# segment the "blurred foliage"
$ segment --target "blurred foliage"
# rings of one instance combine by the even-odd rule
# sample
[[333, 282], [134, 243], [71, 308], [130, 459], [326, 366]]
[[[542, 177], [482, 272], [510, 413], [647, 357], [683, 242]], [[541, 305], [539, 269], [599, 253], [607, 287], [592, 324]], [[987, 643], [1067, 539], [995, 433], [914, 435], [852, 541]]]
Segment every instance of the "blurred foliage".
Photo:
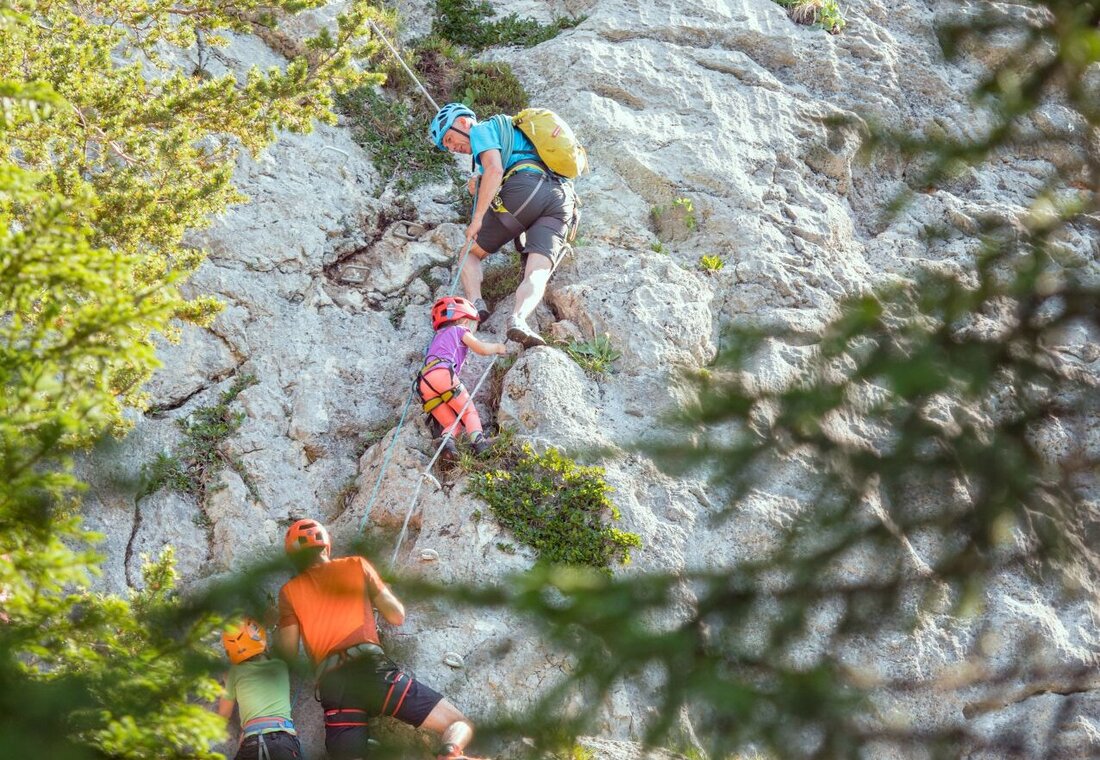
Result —
[[[330, 30], [299, 44], [280, 34], [275, 17], [320, 5], [312, 0], [170, 2], [147, 0], [110, 3], [0, 2], [0, 387], [0, 665], [6, 692], [0, 720], [0, 747], [11, 757], [212, 758], [207, 748], [225, 729], [202, 703], [215, 693], [199, 638], [208, 627], [205, 613], [180, 619], [172, 590], [171, 556], [162, 557], [147, 571], [144, 588], [127, 599], [88, 592], [101, 560], [91, 549], [97, 538], [74, 517], [82, 484], [72, 475], [71, 456], [106, 433], [125, 430], [133, 419], [125, 410], [146, 405], [140, 387], [156, 367], [154, 336], [176, 337], [176, 319], [205, 325], [220, 308], [213, 298], [185, 299], [178, 288], [204, 256], [181, 242], [185, 231], [206, 226], [231, 204], [245, 200], [229, 181], [241, 148], [256, 153], [273, 141], [277, 130], [308, 131], [314, 120], [333, 121], [331, 93], [379, 79], [351, 62], [370, 52], [363, 33], [375, 12], [365, 3], [353, 3]], [[205, 68], [224, 31], [257, 33], [293, 56], [287, 67], [215, 75]], [[186, 55], [198, 64], [188, 73], [177, 67]]]

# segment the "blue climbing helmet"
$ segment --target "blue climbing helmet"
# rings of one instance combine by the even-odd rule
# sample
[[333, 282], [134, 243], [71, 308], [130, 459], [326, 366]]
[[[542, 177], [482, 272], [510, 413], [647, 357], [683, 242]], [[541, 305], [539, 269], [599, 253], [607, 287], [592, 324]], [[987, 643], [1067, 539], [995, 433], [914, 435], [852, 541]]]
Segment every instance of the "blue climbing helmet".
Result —
[[[452, 128], [455, 119], [461, 116], [476, 118], [476, 114], [468, 107], [461, 103], [453, 102], [442, 106], [433, 119], [430, 126], [430, 138], [437, 147], [444, 150], [443, 138], [447, 131]], [[455, 129], [464, 135], [469, 136], [464, 131]]]

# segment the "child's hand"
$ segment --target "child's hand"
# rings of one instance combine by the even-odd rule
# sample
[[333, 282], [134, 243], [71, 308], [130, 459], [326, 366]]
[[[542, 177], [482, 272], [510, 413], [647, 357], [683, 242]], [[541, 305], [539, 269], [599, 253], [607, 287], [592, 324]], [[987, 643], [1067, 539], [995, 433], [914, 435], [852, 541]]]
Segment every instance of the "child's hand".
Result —
[[508, 347], [504, 344], [497, 344], [497, 349], [496, 354], [503, 356], [508, 355]]

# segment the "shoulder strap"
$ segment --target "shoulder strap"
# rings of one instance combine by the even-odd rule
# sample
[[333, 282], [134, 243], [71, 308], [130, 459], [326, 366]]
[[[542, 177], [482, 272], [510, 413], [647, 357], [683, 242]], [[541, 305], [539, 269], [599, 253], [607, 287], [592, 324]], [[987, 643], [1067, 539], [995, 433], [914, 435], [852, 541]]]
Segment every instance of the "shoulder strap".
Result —
[[489, 119], [498, 125], [501, 135], [501, 155], [502, 167], [507, 167], [511, 158], [514, 146], [514, 137], [512, 117], [504, 114], [499, 114]]

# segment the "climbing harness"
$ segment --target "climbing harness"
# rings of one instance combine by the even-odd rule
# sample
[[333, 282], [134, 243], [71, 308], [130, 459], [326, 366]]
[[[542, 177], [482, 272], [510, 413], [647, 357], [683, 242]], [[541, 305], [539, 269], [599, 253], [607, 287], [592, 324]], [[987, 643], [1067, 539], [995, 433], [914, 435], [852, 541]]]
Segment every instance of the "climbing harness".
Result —
[[259, 760], [271, 760], [271, 754], [266, 744], [265, 737], [268, 733], [279, 731], [296, 734], [293, 720], [277, 717], [258, 717], [246, 722], [242, 727], [241, 745], [250, 738], [255, 737], [257, 742], [257, 756]]
[[324, 720], [325, 728], [365, 727], [369, 725], [369, 715], [365, 710], [353, 708], [339, 708], [324, 711]]
[[275, 731], [284, 731], [290, 733], [295, 733], [295, 729], [293, 721], [279, 717], [258, 717], [246, 722], [243, 727], [243, 737], [246, 738], [256, 735], [261, 735], [266, 732]]
[[379, 645], [368, 642], [364, 642], [332, 653], [319, 663], [316, 669], [316, 679], [318, 680], [327, 672], [344, 664], [350, 660], [362, 656], [369, 656], [378, 658], [385, 657], [384, 651]]
[[[442, 359], [433, 357], [431, 361], [427, 362], [418, 373], [413, 388], [420, 398], [424, 412], [429, 413], [442, 404], [448, 403], [454, 398], [461, 395], [465, 390], [460, 380], [456, 377], [453, 364]], [[449, 388], [441, 390], [432, 385], [427, 376], [435, 368], [444, 368], [448, 370], [451, 384]], [[427, 385], [436, 395], [426, 399], [420, 390], [421, 383]]]

